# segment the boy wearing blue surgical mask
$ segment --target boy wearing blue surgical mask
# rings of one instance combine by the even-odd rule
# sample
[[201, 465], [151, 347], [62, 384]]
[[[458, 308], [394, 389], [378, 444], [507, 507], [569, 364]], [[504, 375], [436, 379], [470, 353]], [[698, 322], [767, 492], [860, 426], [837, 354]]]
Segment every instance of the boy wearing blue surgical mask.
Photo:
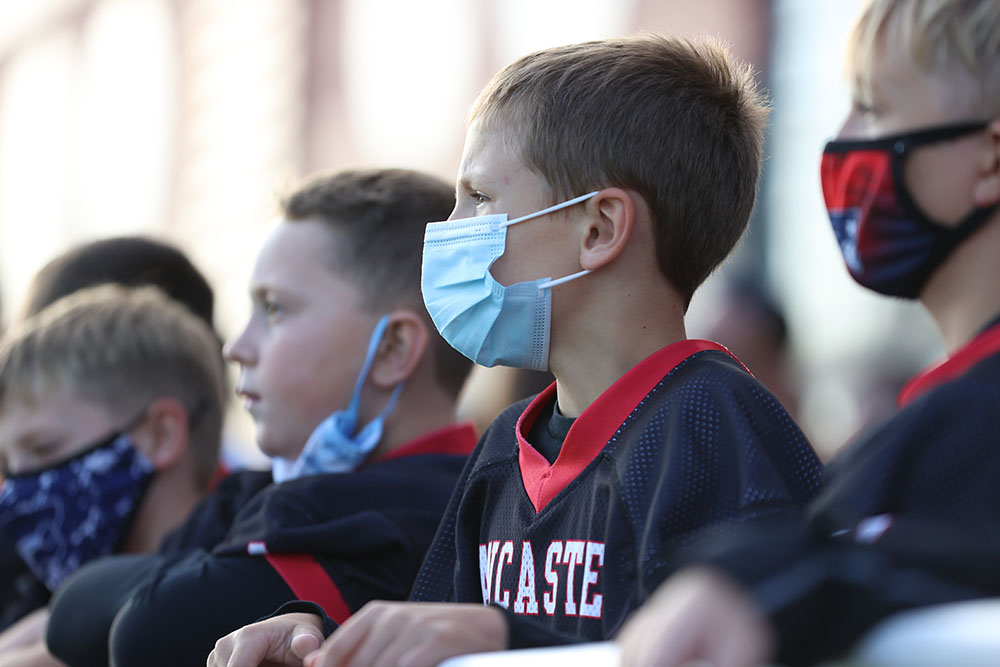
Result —
[[[795, 515], [817, 490], [820, 465], [802, 434], [771, 394], [719, 344], [686, 339], [683, 316], [694, 291], [739, 241], [753, 207], [760, 167], [766, 107], [749, 73], [714, 44], [650, 36], [602, 41], [549, 49], [524, 57], [496, 75], [472, 109], [451, 220], [430, 224], [425, 233], [422, 290], [427, 309], [446, 341], [480, 364], [552, 370], [557, 382], [533, 399], [515, 404], [493, 422], [473, 456], [411, 594], [411, 600], [476, 604], [373, 604], [344, 624], [309, 664], [431, 664], [456, 653], [583, 639], [607, 639], [670, 571], [672, 555], [697, 529], [717, 521]], [[319, 643], [318, 615], [294, 614], [269, 620], [221, 641], [209, 664], [255, 664], [262, 659], [292, 664]]]
[[[313, 178], [283, 202], [283, 218], [262, 246], [250, 282], [251, 314], [243, 330], [225, 346], [228, 358], [241, 366], [236, 391], [255, 420], [258, 446], [275, 461], [272, 482], [240, 507], [227, 534], [214, 549], [154, 562], [108, 561], [82, 573], [55, 601], [47, 642], [55, 655], [69, 664], [176, 665], [201, 663], [220, 636], [299, 597], [320, 601], [343, 620], [371, 598], [405, 598], [467, 456], [476, 442], [472, 427], [454, 423], [455, 399], [471, 364], [436, 335], [419, 295], [420, 243], [425, 223], [448, 213], [455, 202], [451, 188], [434, 177], [406, 170], [356, 170]], [[126, 591], [95, 606], [93, 594], [125, 576], [133, 580]], [[88, 604], [95, 622], [82, 629], [76, 620]]]
[[813, 504], [809, 526], [777, 523], [766, 529], [731, 537], [730, 544], [703, 554], [714, 569], [692, 569], [669, 581], [621, 636], [626, 665], [678, 665], [701, 658], [720, 666], [752, 665], [772, 657], [782, 664], [814, 664], [846, 652], [867, 629], [894, 612], [939, 603], [1000, 595], [1000, 462], [996, 414], [1000, 399], [1000, 126], [1000, 4], [993, 0], [869, 0], [853, 31], [849, 56], [854, 102], [840, 133], [824, 152], [820, 174], [831, 224], [850, 274], [862, 285], [883, 294], [919, 300], [937, 324], [949, 356], [912, 379], [899, 394], [900, 412], [846, 449], [830, 466], [827, 489]]
[[[111, 285], [84, 290], [64, 298], [10, 329], [0, 345], [0, 465], [5, 479], [0, 494], [0, 528], [35, 577], [52, 593], [82, 565], [113, 553], [155, 552], [166, 534], [180, 524], [208, 490], [217, 466], [225, 387], [216, 338], [208, 325], [154, 288], [132, 291]], [[46, 612], [43, 608], [4, 634], [4, 654], [20, 664], [47, 664], [42, 640]]]

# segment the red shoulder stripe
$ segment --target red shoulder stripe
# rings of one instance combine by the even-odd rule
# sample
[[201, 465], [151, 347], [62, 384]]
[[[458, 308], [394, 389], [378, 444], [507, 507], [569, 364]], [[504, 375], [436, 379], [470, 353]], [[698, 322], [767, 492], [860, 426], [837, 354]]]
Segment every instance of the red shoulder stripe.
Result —
[[936, 387], [959, 377], [979, 362], [988, 357], [1000, 352], [1000, 322], [983, 331], [948, 358], [929, 367], [915, 376], [904, 385], [897, 398], [898, 407], [902, 408], [925, 393]]
[[339, 625], [348, 619], [352, 613], [336, 585], [322, 566], [310, 554], [269, 554], [264, 557], [291, 589], [298, 599], [315, 602], [323, 607], [329, 617]]

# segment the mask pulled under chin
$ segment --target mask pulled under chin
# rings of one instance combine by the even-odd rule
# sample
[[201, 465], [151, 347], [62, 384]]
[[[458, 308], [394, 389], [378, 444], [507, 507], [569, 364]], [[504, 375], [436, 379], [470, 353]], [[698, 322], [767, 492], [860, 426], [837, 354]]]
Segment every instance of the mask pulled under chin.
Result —
[[338, 472], [349, 472], [358, 468], [381, 441], [385, 420], [394, 408], [404, 385], [400, 383], [396, 386], [387, 404], [380, 414], [362, 428], [358, 429], [358, 420], [362, 390], [389, 322], [389, 316], [385, 315], [377, 323], [370, 338], [363, 366], [356, 381], [353, 393], [347, 409], [335, 412], [328, 417], [315, 428], [297, 459], [291, 460], [277, 457], [272, 460], [272, 475], [275, 482], [280, 483], [308, 475]]

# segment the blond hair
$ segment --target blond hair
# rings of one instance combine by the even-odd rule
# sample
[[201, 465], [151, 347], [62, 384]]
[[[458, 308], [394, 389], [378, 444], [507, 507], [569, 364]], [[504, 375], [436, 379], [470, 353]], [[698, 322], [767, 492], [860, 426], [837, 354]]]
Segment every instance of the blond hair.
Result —
[[925, 72], [949, 84], [955, 92], [955, 106], [958, 111], [972, 118], [985, 118], [1000, 114], [1000, 5], [997, 0], [870, 0], [864, 7], [849, 39], [848, 54], [848, 69], [856, 95], [863, 102], [870, 105], [872, 98], [872, 75], [875, 60], [882, 49], [890, 48], [906, 52], [913, 62]]
[[103, 406], [115, 419], [122, 420], [133, 416], [158, 397], [174, 397], [187, 407], [191, 424], [191, 444], [199, 487], [207, 486], [217, 466], [225, 389], [218, 342], [209, 326], [152, 286], [132, 289], [110, 284], [84, 289], [61, 299], [9, 330], [0, 343], [0, 407], [10, 398], [31, 402], [44, 401], [47, 393], [58, 389]]
[[661, 271], [687, 301], [707, 276], [725, 259], [745, 230], [754, 206], [762, 159], [764, 129], [769, 108], [758, 88], [751, 69], [732, 60], [727, 50], [717, 42], [646, 35], [582, 43], [548, 49], [522, 57], [496, 74], [472, 107], [469, 120], [510, 134], [521, 162], [545, 178], [556, 199], [566, 199], [612, 185], [632, 190], [641, 195], [652, 213], [657, 257]]

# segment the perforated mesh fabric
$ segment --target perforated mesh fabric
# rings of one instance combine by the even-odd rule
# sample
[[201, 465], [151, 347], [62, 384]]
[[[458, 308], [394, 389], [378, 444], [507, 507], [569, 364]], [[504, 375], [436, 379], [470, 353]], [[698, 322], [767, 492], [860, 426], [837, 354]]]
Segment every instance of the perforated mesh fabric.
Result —
[[668, 573], [663, 563], [700, 528], [720, 520], [742, 521], [764, 515], [795, 514], [819, 490], [821, 465], [799, 429], [772, 395], [726, 354], [709, 350], [692, 355], [667, 374], [629, 415], [606, 415], [621, 424], [596, 457], [537, 513], [524, 488], [514, 428], [528, 401], [513, 405], [494, 422], [473, 454], [410, 597], [420, 600], [485, 601], [501, 604], [554, 629], [588, 639], [607, 639]]

